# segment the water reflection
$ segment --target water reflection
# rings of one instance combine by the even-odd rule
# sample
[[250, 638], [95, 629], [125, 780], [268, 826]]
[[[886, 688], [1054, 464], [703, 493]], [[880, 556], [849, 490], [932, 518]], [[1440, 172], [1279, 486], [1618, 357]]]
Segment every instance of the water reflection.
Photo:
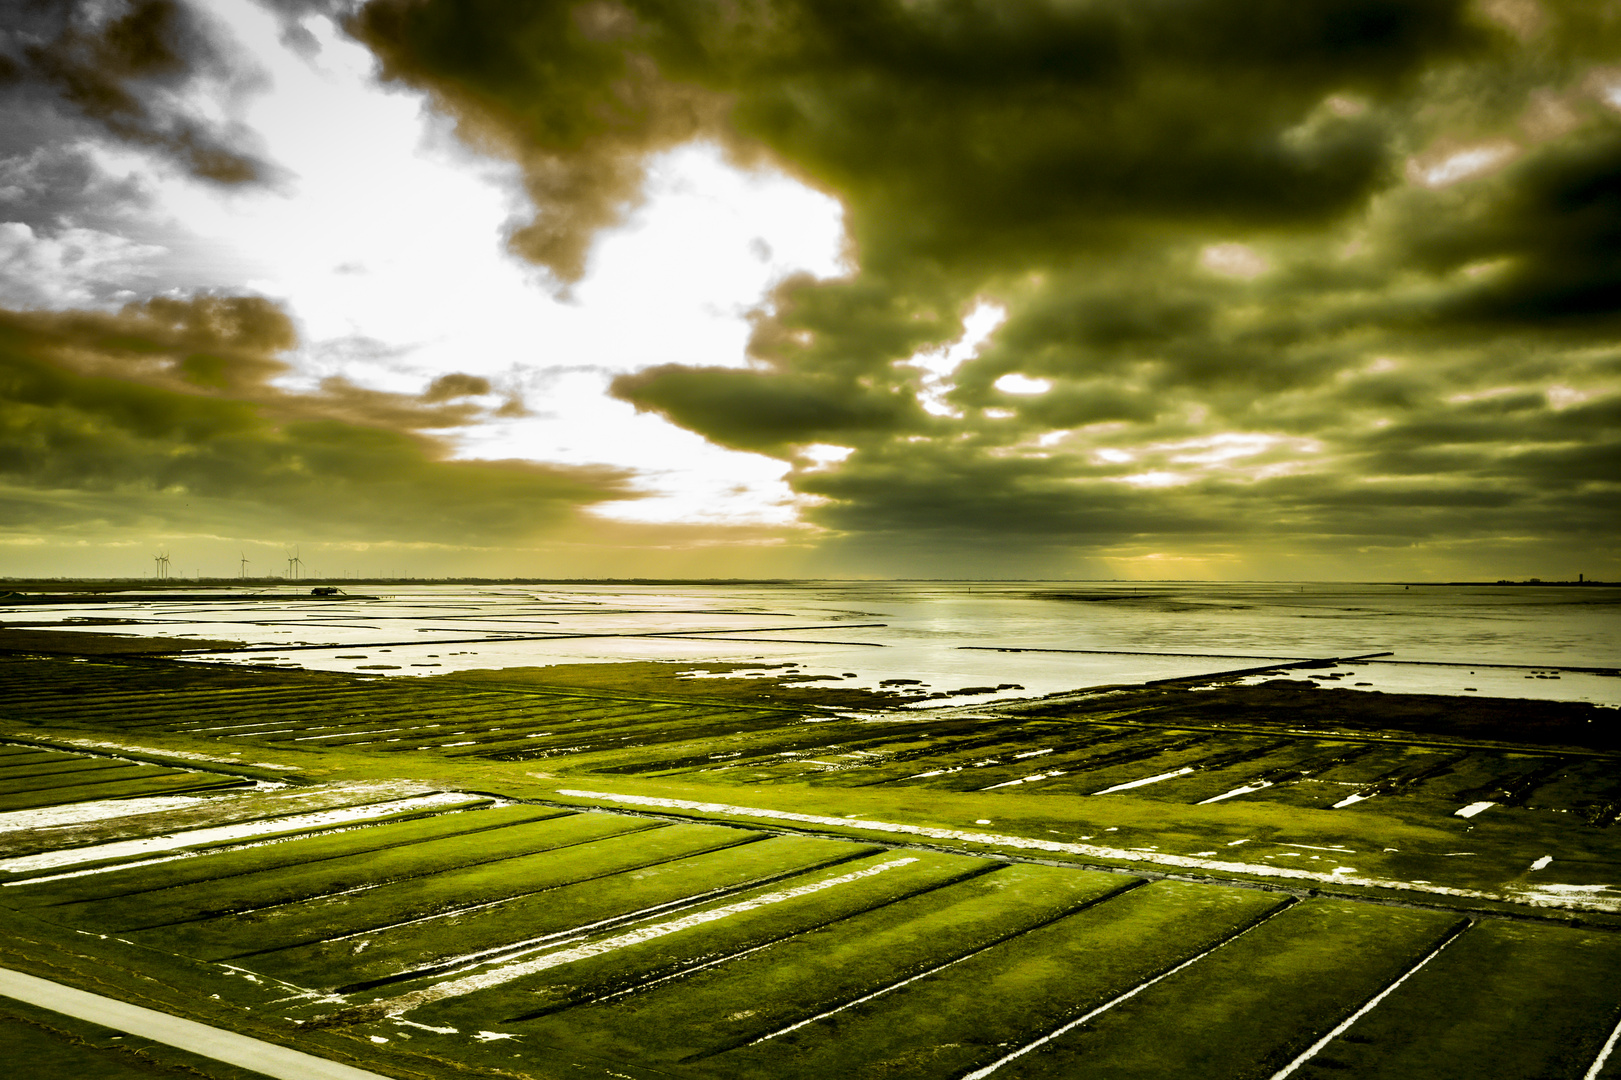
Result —
[[467, 669], [624, 660], [792, 663], [834, 685], [877, 689], [884, 680], [915, 680], [918, 694], [1003, 687], [944, 699], [949, 704], [1230, 671], [1279, 660], [1394, 653], [1389, 659], [1293, 674], [1352, 689], [1584, 700], [1621, 705], [1621, 678], [1572, 669], [1616, 666], [1621, 589], [1243, 583], [817, 582], [707, 585], [392, 586], [377, 600], [308, 600], [289, 589], [250, 601], [168, 602], [138, 592], [112, 603], [0, 609], [0, 623], [54, 623], [58, 628], [240, 642], [252, 651], [201, 654], [200, 662], [280, 664], [324, 669], [424, 675]]

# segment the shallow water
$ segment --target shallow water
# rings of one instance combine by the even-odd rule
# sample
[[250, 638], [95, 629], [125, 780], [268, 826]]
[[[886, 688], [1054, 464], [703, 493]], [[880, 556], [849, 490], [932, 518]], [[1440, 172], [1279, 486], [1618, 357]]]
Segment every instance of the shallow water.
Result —
[[886, 679], [917, 679], [919, 692], [998, 687], [997, 691], [935, 700], [960, 703], [1254, 668], [1270, 661], [1394, 653], [1388, 657], [1292, 674], [1356, 689], [1621, 703], [1621, 677], [1570, 670], [1621, 665], [1621, 588], [1248, 583], [820, 582], [788, 584], [710, 585], [419, 586], [395, 588], [382, 600], [317, 602], [289, 600], [210, 604], [155, 601], [0, 610], [0, 622], [117, 618], [136, 622], [84, 630], [241, 641], [262, 651], [199, 655], [198, 661], [296, 666], [395, 675], [563, 663], [646, 660], [794, 663], [806, 675], [835, 677], [825, 684], [877, 688]]

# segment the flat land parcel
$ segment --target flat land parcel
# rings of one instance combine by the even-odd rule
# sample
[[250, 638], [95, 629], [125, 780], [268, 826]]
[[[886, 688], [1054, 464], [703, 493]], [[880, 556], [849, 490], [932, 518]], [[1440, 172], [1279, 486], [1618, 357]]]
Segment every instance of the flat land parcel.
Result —
[[[657, 664], [515, 670], [413, 679], [218, 668], [147, 657], [15, 656], [0, 662], [0, 965], [400, 1077], [1327, 1077], [1592, 1078], [1621, 1076], [1621, 1054], [1609, 1054], [1621, 1016], [1621, 745], [1614, 711], [1583, 705], [1384, 696], [1291, 683], [1195, 690], [1171, 684], [936, 712], [817, 697], [763, 680], [677, 680]], [[0, 1000], [0, 1013], [43, 1076], [245, 1074]]]

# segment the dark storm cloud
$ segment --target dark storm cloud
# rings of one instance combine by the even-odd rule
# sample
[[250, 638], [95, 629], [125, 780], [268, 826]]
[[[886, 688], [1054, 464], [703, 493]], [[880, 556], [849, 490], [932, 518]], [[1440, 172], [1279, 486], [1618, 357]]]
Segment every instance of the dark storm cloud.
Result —
[[472, 396], [488, 395], [491, 391], [491, 385], [487, 379], [462, 373], [451, 373], [435, 378], [422, 396], [423, 401], [433, 403]]
[[994, 544], [1011, 532], [1045, 541], [1070, 540], [1083, 543], [1117, 542], [1141, 533], [1190, 533], [1219, 527], [1220, 521], [1191, 501], [1185, 506], [1173, 506], [1122, 484], [1092, 484], [1079, 489], [1073, 467], [1057, 459], [1000, 458], [960, 445], [931, 445], [903, 446], [859, 457], [846, 468], [802, 472], [796, 487], [831, 500], [810, 513], [816, 522], [841, 531], [945, 536], [958, 543], [977, 537], [977, 543]]
[[337, 21], [347, 18], [360, 6], [361, 0], [258, 0], [259, 5], [272, 11], [281, 25], [281, 43], [308, 59], [320, 53], [320, 42], [313, 33], [302, 25], [303, 20], [312, 16], [321, 16]]
[[121, 3], [36, 2], [8, 5], [0, 55], [0, 94], [11, 110], [42, 109], [86, 120], [118, 139], [159, 150], [199, 177], [231, 185], [263, 178], [265, 167], [246, 147], [246, 131], [200, 117], [178, 100], [178, 93], [203, 76], [229, 87], [242, 81], [201, 16], [176, 0], [125, 0]]
[[[203, 297], [187, 300], [157, 299], [115, 314], [0, 312], [0, 480], [10, 528], [61, 522], [63, 510], [102, 499], [110, 520], [169, 524], [190, 518], [195, 503], [240, 527], [301, 523], [333, 538], [460, 542], [522, 538], [569, 521], [577, 507], [628, 496], [623, 475], [610, 469], [549, 467], [531, 463], [446, 460], [447, 448], [421, 431], [469, 422], [481, 414], [477, 405], [368, 391], [337, 382], [308, 395], [277, 390], [269, 380], [287, 370], [279, 355], [297, 344], [290, 322], [277, 307], [254, 297]], [[448, 377], [464, 390], [483, 381], [465, 375]]]
[[701, 432], [720, 445], [778, 455], [797, 443], [834, 442], [873, 431], [886, 433], [921, 427], [925, 418], [912, 396], [895, 391], [864, 391], [847, 381], [723, 368], [696, 368], [677, 365], [663, 365], [613, 379], [610, 392], [644, 409], [658, 412], [677, 424]]
[[53, 144], [50, 140], [54, 132], [28, 132], [26, 123], [0, 126], [0, 213], [7, 221], [23, 223], [36, 230], [48, 230], [65, 219], [82, 218], [104, 221], [109, 211], [116, 212], [119, 208], [146, 205], [142, 187], [131, 177], [111, 177], [101, 171], [82, 146]]
[[1439, 318], [1492, 326], [1513, 325], [1570, 329], [1590, 328], [1613, 335], [1621, 309], [1621, 115], [1596, 120], [1581, 136], [1538, 150], [1496, 179], [1454, 218], [1414, 220], [1408, 249], [1415, 262], [1435, 270], [1449, 270], [1468, 264], [1504, 261], [1502, 268], [1434, 313]]
[[[614, 394], [722, 444], [795, 461], [794, 488], [822, 500], [806, 516], [855, 540], [1062, 544], [1121, 551], [1156, 542], [1380, 549], [1528, 536], [1550, 548], [1599, 535], [1615, 497], [1616, 308], [1621, 282], [1621, 13], [1580, 2], [1469, 5], [1458, 0], [1334, 0], [1313, 4], [1195, 0], [673, 3], [661, 0], [540, 4], [501, 0], [373, 0], [351, 24], [392, 77], [428, 89], [470, 140], [522, 164], [537, 215], [512, 244], [565, 281], [582, 275], [592, 237], [636, 202], [648, 156], [691, 138], [718, 142], [741, 164], [767, 162], [841, 198], [855, 271], [842, 279], [782, 281], [757, 311], [746, 367], [657, 364], [614, 380]], [[926, 371], [979, 303], [1002, 307], [1007, 321], [948, 377]], [[817, 442], [854, 450], [838, 464], [805, 450]]]
[[376, 0], [355, 21], [356, 32], [384, 58], [384, 74], [430, 88], [478, 136], [506, 141], [529, 169], [541, 244], [519, 235], [516, 245], [566, 278], [579, 275], [590, 236], [637, 197], [645, 155], [698, 135], [720, 139], [744, 155], [766, 149], [780, 164], [845, 197], [861, 256], [872, 267], [919, 256], [1026, 263], [1033, 248], [1051, 252], [1112, 237], [1143, 216], [1258, 223], [1310, 222], [1351, 205], [1377, 180], [1386, 157], [1377, 122], [1327, 118], [1294, 132], [1326, 93], [1348, 90], [1377, 93], [1399, 87], [1433, 58], [1479, 47], [1484, 35], [1466, 22], [1458, 0], [1334, 0], [1319, 4], [1202, 2], [1058, 5], [1035, 3], [533, 3], [526, 0]]
[[637, 201], [644, 173], [642, 157], [718, 127], [719, 99], [710, 91], [665, 81], [647, 57], [626, 52], [627, 40], [642, 36], [636, 18], [615, 4], [491, 3], [470, 5], [370, 4], [350, 25], [382, 58], [384, 77], [425, 86], [457, 117], [462, 135], [472, 143], [511, 154], [523, 165], [527, 191], [541, 213], [511, 237], [512, 247], [569, 282], [583, 276], [590, 240], [598, 230], [621, 221], [627, 208]]
[[271, 182], [283, 174], [258, 156], [256, 137], [232, 117], [245, 97], [262, 86], [262, 78], [221, 32], [204, 6], [169, 0], [48, 1], [20, 0], [4, 6], [0, 19], [0, 226], [0, 306], [46, 308], [113, 307], [134, 297], [216, 281], [222, 268], [217, 257], [210, 266], [195, 258], [197, 242], [170, 220], [154, 217], [154, 185], [101, 151], [134, 147], [210, 184], [230, 188]]

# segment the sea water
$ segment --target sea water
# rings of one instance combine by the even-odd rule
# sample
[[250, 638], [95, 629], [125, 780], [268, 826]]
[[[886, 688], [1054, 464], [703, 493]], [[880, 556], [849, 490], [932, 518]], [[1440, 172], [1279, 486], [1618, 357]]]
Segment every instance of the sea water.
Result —
[[247, 602], [167, 602], [134, 595], [116, 604], [0, 609], [0, 622], [114, 618], [133, 621], [111, 627], [80, 624], [84, 630], [239, 641], [255, 651], [198, 654], [202, 662], [273, 664], [390, 675], [429, 675], [461, 670], [629, 660], [755, 664], [761, 677], [792, 670], [829, 686], [906, 688], [932, 704], [958, 704], [1236, 671], [1308, 659], [1389, 655], [1285, 674], [1351, 689], [1573, 700], [1621, 706], [1621, 677], [1589, 670], [1621, 667], [1621, 588], [1605, 586], [1450, 586], [1323, 583], [858, 581], [700, 584], [419, 585], [386, 587], [380, 600], [294, 600], [292, 585]]

